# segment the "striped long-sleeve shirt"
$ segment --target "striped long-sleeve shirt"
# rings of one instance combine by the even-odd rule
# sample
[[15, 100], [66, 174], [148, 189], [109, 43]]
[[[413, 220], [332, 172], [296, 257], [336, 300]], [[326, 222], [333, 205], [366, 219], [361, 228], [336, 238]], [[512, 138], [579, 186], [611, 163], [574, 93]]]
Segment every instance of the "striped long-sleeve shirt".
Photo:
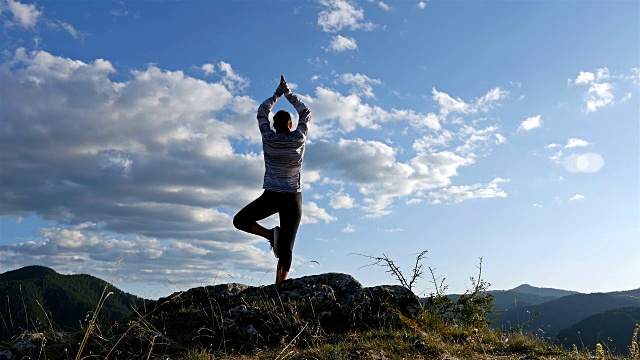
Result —
[[[257, 118], [262, 137], [265, 166], [265, 172], [263, 186], [264, 190], [289, 193], [301, 192], [300, 172], [305, 149], [305, 142], [308, 130], [307, 124], [310, 120], [311, 114], [310, 109], [293, 93], [286, 86], [282, 87], [279, 86], [273, 95], [265, 100], [258, 108]], [[298, 124], [295, 130], [285, 133], [277, 134], [271, 128], [269, 122], [269, 113], [276, 102], [283, 94], [296, 110], [299, 116]]]

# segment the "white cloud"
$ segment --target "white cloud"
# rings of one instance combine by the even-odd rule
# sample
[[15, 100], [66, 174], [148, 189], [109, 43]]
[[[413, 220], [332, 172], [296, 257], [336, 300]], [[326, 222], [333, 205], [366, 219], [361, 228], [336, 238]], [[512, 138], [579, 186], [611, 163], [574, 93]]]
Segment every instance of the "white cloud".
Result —
[[574, 81], [575, 84], [588, 84], [595, 80], [595, 76], [593, 73], [580, 71], [579, 75], [578, 76]]
[[42, 51], [28, 53], [22, 49], [15, 52], [13, 61], [2, 63], [0, 97], [3, 117], [0, 141], [3, 145], [3, 155], [16, 160], [3, 163], [2, 184], [13, 184], [0, 194], [5, 214], [19, 216], [31, 213], [56, 221], [74, 224], [98, 220], [108, 232], [164, 239], [250, 243], [255, 240], [232, 228], [230, 215], [218, 209], [238, 209], [258, 196], [262, 178], [263, 159], [256, 153], [237, 154], [229, 139], [244, 137], [245, 129], [254, 126], [255, 117], [244, 115], [249, 107], [254, 113], [257, 103], [245, 97], [234, 97], [222, 83], [210, 83], [186, 76], [180, 71], [164, 71], [152, 65], [142, 71], [134, 69], [128, 81], [114, 82], [108, 76], [115, 71], [110, 62], [100, 59], [87, 63], [55, 56]]
[[581, 71], [573, 82], [576, 85], [588, 85], [589, 87], [584, 97], [584, 100], [586, 104], [585, 112], [595, 112], [597, 109], [614, 103], [615, 97], [613, 93], [614, 85], [612, 81], [626, 80], [625, 76], [611, 76], [608, 68], [597, 68], [595, 72], [587, 72]]
[[586, 199], [584, 198], [586, 197], [580, 194], [577, 194], [575, 195], [568, 200], [570, 201], [574, 201]]
[[492, 198], [502, 198], [507, 197], [507, 193], [499, 187], [500, 183], [508, 182], [511, 180], [507, 179], [496, 178], [487, 184], [478, 184], [462, 186], [454, 186], [429, 193], [429, 196], [435, 199], [448, 201], [459, 202], [467, 200], [483, 198], [483, 199]]
[[591, 145], [591, 143], [587, 142], [587, 141], [575, 138], [569, 138], [565, 147], [566, 148], [585, 147]]
[[457, 176], [457, 168], [472, 164], [474, 159], [461, 157], [449, 151], [419, 154], [405, 163], [396, 161], [396, 151], [385, 143], [374, 141], [365, 141], [360, 139], [350, 140], [341, 139], [338, 143], [322, 140], [308, 146], [307, 165], [311, 168], [346, 179], [358, 187], [360, 193], [366, 197], [361, 208], [371, 216], [379, 216], [388, 214], [394, 198], [412, 196], [422, 191], [450, 185], [452, 177]]
[[439, 147], [443, 147], [448, 146], [450, 142], [454, 139], [455, 134], [445, 129], [440, 134], [423, 136], [423, 137], [415, 140], [412, 146], [413, 149], [418, 152], [424, 152], [439, 146]]
[[562, 147], [562, 145], [560, 144], [551, 143], [553, 144], [549, 144], [544, 147], [547, 148], [555, 148]]
[[[108, 60], [98, 59], [90, 63], [61, 57], [42, 51], [28, 52], [20, 48], [10, 61], [1, 64], [0, 106], [3, 110], [0, 135], [4, 159], [16, 159], [4, 162], [0, 182], [7, 185], [0, 194], [4, 216], [21, 216], [33, 214], [61, 224], [70, 224], [67, 232], [51, 230], [46, 241], [34, 245], [27, 242], [7, 250], [1, 263], [17, 264], [49, 251], [75, 248], [78, 262], [106, 270], [127, 248], [138, 257], [146, 257], [144, 271], [160, 271], [162, 263], [184, 264], [179, 260], [188, 255], [193, 261], [176, 268], [169, 279], [186, 278], [201, 268], [209, 276], [214, 271], [260, 271], [266, 268], [265, 252], [255, 245], [260, 239], [233, 229], [232, 214], [260, 195], [264, 163], [258, 146], [260, 137], [254, 122], [258, 102], [247, 96], [238, 96], [234, 92], [249, 85], [249, 80], [236, 73], [230, 64], [222, 62], [201, 67], [203, 72], [218, 70], [221, 80], [211, 82], [189, 77], [182, 71], [167, 71], [152, 65], [142, 70], [133, 70], [125, 80], [113, 80], [114, 67]], [[412, 124], [409, 135], [430, 130], [443, 146], [467, 146], [474, 149], [495, 141], [497, 126], [481, 128], [463, 126], [456, 132], [443, 129], [437, 114], [423, 114], [404, 109], [385, 109], [367, 104], [357, 94], [343, 95], [330, 89], [317, 87], [314, 96], [299, 95], [314, 110], [303, 173], [304, 185], [354, 187], [348, 194], [326, 198], [323, 206], [359, 209], [367, 216], [380, 216], [390, 213], [397, 198], [413, 203], [429, 199], [425, 192], [451, 186], [460, 168], [474, 164], [474, 157], [446, 149], [432, 150], [425, 147], [415, 155], [409, 155], [382, 142], [357, 139], [325, 140], [323, 134], [352, 131], [358, 128], [378, 129], [382, 123], [394, 121]], [[304, 203], [304, 223], [332, 222], [338, 220], [315, 202]], [[66, 250], [49, 259], [51, 265], [66, 267], [72, 254]], [[479, 109], [497, 98], [489, 94], [471, 104]], [[249, 140], [249, 147], [241, 152], [234, 145], [239, 140]], [[101, 223], [99, 228], [72, 227], [86, 222]], [[363, 87], [374, 85], [374, 79], [361, 75]], [[350, 84], [359, 84], [357, 73]], [[127, 276], [139, 276], [132, 270]]]
[[436, 134], [424, 136], [415, 140], [412, 146], [414, 150], [420, 153], [431, 151], [438, 148], [449, 148], [454, 146], [455, 152], [462, 155], [473, 157], [477, 151], [485, 153], [489, 151], [491, 145], [495, 144], [499, 145], [507, 141], [505, 137], [496, 133], [500, 128], [495, 125], [490, 125], [483, 128], [478, 128], [469, 125], [464, 124], [455, 132], [444, 129]]
[[608, 83], [593, 83], [587, 93], [587, 105], [586, 112], [594, 112], [599, 108], [609, 104], [613, 102], [614, 98], [612, 91], [612, 85]]
[[205, 75], [210, 75], [215, 73], [215, 66], [216, 65], [212, 64], [207, 63], [209, 64], [204, 64], [201, 66], [201, 70], [204, 71]]
[[[54, 227], [41, 229], [41, 238], [11, 245], [0, 245], [0, 261], [8, 268], [36, 263], [52, 267], [62, 273], [90, 273], [109, 278], [117, 262], [124, 257], [117, 271], [118, 281], [144, 283], [148, 285], [168, 285], [168, 283], [178, 283], [182, 286], [198, 286], [196, 277], [208, 283], [229, 279], [230, 269], [245, 269], [257, 274], [263, 273], [273, 267], [272, 259], [267, 252], [248, 244], [224, 243], [213, 241], [190, 241], [168, 240], [162, 241], [151, 237], [137, 236], [119, 237], [96, 231], [95, 224], [91, 227], [74, 226], [70, 227]], [[247, 278], [235, 273], [233, 277]], [[167, 267], [169, 263], [174, 265]]]
[[530, 131], [537, 128], [541, 127], [542, 123], [541, 117], [542, 116], [538, 115], [537, 116], [533, 116], [526, 119], [522, 121], [518, 129], [518, 131]]
[[433, 99], [439, 103], [441, 109], [440, 112], [445, 115], [451, 112], [455, 112], [466, 113], [470, 112], [470, 106], [459, 98], [455, 99], [446, 93], [437, 91], [435, 88], [432, 88]]
[[562, 158], [564, 155], [563, 151], [559, 151], [554, 154], [550, 156], [549, 157], [550, 160], [557, 164], [559, 164], [562, 162]]
[[354, 233], [356, 230], [355, 226], [351, 224], [347, 224], [347, 225], [342, 231], [342, 232], [347, 233]]
[[[7, 7], [8, 11], [12, 14], [13, 18], [13, 22], [24, 28], [34, 28], [39, 19], [42, 15], [42, 12], [38, 10], [34, 4], [24, 4], [14, 0], [7, 0]], [[0, 7], [0, 9], [4, 10], [4, 7]]]
[[347, 194], [338, 194], [330, 200], [330, 204], [333, 209], [350, 209], [354, 207], [355, 206], [354, 202], [355, 200]]
[[67, 23], [60, 21], [55, 21], [56, 24], [61, 27], [66, 31], [75, 39], [82, 38], [80, 39], [84, 38], [84, 34], [75, 29], [73, 26]]
[[339, 52], [350, 50], [358, 50], [357, 44], [354, 38], [346, 37], [339, 35], [335, 35], [330, 45], [330, 46], [327, 50], [331, 50]]
[[302, 217], [301, 224], [312, 224], [320, 222], [318, 221], [323, 221], [326, 223], [337, 221], [337, 218], [329, 214], [325, 209], [321, 208], [314, 202], [306, 202], [303, 207], [303, 213]]
[[378, 4], [378, 6], [382, 9], [386, 11], [388, 11], [392, 10], [392, 7], [385, 3], [381, 1]]
[[601, 155], [594, 153], [587, 153], [583, 154], [573, 154], [565, 158], [563, 162], [563, 165], [566, 170], [573, 173], [578, 173], [580, 172], [589, 173], [599, 172], [604, 165], [604, 160]]
[[225, 73], [222, 79], [222, 84], [224, 84], [229, 90], [233, 92], [237, 90], [241, 91], [249, 85], [249, 80], [238, 74], [232, 68], [231, 64], [222, 61], [218, 63], [218, 67], [221, 71]]
[[533, 205], [534, 208], [542, 208], [543, 206], [539, 204], [535, 203]]
[[418, 4], [419, 9], [421, 9], [421, 10], [425, 8], [427, 4], [425, 1], [420, 1]]
[[351, 89], [352, 93], [369, 98], [375, 98], [375, 95], [373, 91], [373, 85], [379, 85], [381, 84], [380, 80], [376, 79], [369, 78], [368, 76], [358, 73], [354, 74], [346, 73], [339, 76], [340, 81], [345, 84], [352, 85]]
[[486, 112], [493, 108], [498, 101], [505, 98], [509, 95], [509, 92], [498, 87], [497, 87], [490, 90], [484, 95], [474, 102], [468, 103], [459, 98], [454, 98], [444, 92], [440, 92], [433, 88], [432, 89], [432, 96], [433, 100], [437, 101], [440, 107], [440, 113], [442, 116], [446, 116], [450, 113], [456, 113], [471, 114], [481, 112]]
[[364, 17], [364, 10], [360, 8], [356, 8], [353, 4], [348, 1], [342, 0], [321, 0], [320, 3], [324, 8], [319, 14], [318, 21], [318, 25], [326, 32], [336, 32], [346, 28], [353, 30], [362, 28], [366, 30], [371, 30], [376, 26], [369, 22], [363, 23]]

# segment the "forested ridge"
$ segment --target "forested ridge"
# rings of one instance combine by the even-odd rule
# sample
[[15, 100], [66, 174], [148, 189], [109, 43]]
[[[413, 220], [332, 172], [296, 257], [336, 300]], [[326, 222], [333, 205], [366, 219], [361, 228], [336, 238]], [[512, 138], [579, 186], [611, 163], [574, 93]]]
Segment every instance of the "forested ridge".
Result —
[[33, 331], [44, 327], [48, 329], [52, 327], [67, 330], [79, 329], [86, 320], [91, 311], [95, 309], [102, 293], [107, 286], [107, 293], [111, 293], [100, 312], [100, 318], [115, 320], [127, 318], [133, 313], [133, 308], [143, 305], [144, 299], [121, 291], [105, 281], [90, 275], [83, 274], [73, 275], [62, 275], [49, 268], [41, 266], [30, 266], [0, 274], [0, 340], [6, 340], [26, 330]]

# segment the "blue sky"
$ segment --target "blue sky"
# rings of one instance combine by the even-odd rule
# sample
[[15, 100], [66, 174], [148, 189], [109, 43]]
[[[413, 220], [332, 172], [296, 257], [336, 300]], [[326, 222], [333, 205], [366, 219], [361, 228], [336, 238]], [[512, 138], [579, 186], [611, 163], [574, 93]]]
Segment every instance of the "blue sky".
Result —
[[[389, 256], [409, 273], [416, 253], [429, 249], [424, 265], [434, 268], [453, 292], [464, 292], [481, 256], [484, 276], [494, 289], [509, 289], [523, 283], [588, 292], [623, 290], [640, 287], [640, 170], [639, 165], [640, 3], [632, 1], [553, 2], [459, 1], [185, 1], [54, 1], [28, 2], [1, 0], [2, 46], [0, 117], [0, 272], [32, 264], [48, 265], [62, 273], [89, 273], [114, 282], [117, 287], [151, 299], [205, 283], [238, 282], [253, 285], [272, 283], [276, 263], [265, 241], [233, 229], [232, 215], [260, 194], [264, 168], [255, 114], [259, 103], [274, 92], [281, 73], [313, 111], [303, 171], [303, 218], [294, 249], [293, 277], [328, 272], [347, 272], [366, 285], [395, 282], [386, 272], [354, 253]], [[427, 276], [413, 289], [427, 294], [434, 289]], [[273, 108], [294, 111], [285, 100]], [[264, 222], [274, 227], [276, 217]]]

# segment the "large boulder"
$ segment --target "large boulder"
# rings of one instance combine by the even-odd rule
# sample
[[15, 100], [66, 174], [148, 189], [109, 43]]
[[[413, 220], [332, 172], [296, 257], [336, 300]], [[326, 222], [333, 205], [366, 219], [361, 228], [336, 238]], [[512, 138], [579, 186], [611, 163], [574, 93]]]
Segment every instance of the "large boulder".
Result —
[[[354, 330], [410, 327], [422, 314], [422, 303], [416, 295], [404, 287], [385, 285], [365, 288], [349, 274], [328, 273], [287, 280], [281, 284], [255, 287], [234, 283], [194, 288], [183, 292], [178, 292], [137, 309], [135, 316], [124, 322], [100, 325], [91, 332], [83, 353], [118, 358], [147, 358], [151, 355], [161, 357], [178, 354], [189, 348], [253, 350], [275, 346], [313, 346], [315, 340], [327, 334], [338, 334]], [[69, 353], [75, 353], [86, 334], [79, 333], [24, 333], [7, 349], [0, 349], [0, 359], [18, 359], [43, 355], [49, 359], [67, 359]], [[362, 354], [366, 358], [376, 358]]]
[[216, 347], [222, 343], [226, 346], [246, 343], [266, 345], [294, 341], [303, 341], [320, 332], [331, 333], [360, 329], [387, 327], [399, 328], [409, 326], [407, 320], [422, 316], [422, 301], [405, 287], [385, 285], [365, 288], [349, 274], [329, 273], [287, 280], [281, 284], [255, 287], [237, 284], [229, 284], [203, 287], [177, 293], [146, 306], [146, 319], [169, 338], [184, 342], [196, 343], [201, 346]]

